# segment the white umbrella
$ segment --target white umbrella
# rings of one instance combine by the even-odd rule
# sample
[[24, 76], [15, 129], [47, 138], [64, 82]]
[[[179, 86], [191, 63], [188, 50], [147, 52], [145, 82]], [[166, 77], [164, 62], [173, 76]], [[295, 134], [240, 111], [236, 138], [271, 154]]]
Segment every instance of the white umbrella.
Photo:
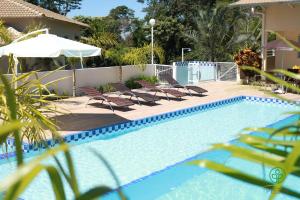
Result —
[[[8, 56], [12, 54], [15, 58], [22, 57], [28, 57], [51, 58], [58, 57], [62, 55], [68, 57], [75, 57], [80, 58], [81, 62], [81, 66], [83, 67], [82, 60], [83, 57], [87, 57], [100, 56], [101, 54], [101, 49], [93, 46], [67, 39], [50, 34], [41, 34], [36, 37], [25, 40], [18, 42], [14, 42], [6, 46], [0, 47], [0, 57], [4, 56]], [[75, 92], [75, 69], [73, 72], [73, 96]]]
[[41, 34], [36, 37], [21, 41], [20, 42], [12, 43], [6, 46], [0, 48], [0, 57], [4, 55], [8, 56], [8, 55], [12, 54], [16, 57], [58, 57], [61, 55], [68, 57], [79, 57], [77, 58], [97, 56], [101, 55], [101, 49], [96, 47], [78, 42], [60, 37], [50, 34]]

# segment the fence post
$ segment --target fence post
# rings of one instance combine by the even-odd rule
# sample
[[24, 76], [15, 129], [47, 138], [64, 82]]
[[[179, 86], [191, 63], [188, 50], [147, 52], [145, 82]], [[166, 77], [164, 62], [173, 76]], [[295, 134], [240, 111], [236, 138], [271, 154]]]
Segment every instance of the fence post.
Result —
[[[154, 64], [154, 74], [156, 78], [158, 74], [157, 73], [157, 66], [158, 65]], [[152, 65], [152, 67], [153, 67], [153, 66]]]
[[215, 68], [215, 71], [214, 69], [215, 73], [215, 81], [219, 81], [219, 77], [218, 74], [219, 76], [218, 70], [219, 72], [219, 67], [218, 62], [215, 62], [214, 64]]
[[176, 81], [177, 77], [177, 69], [176, 62], [173, 62], [173, 77]]
[[236, 64], [235, 63], [236, 69], [236, 74], [237, 72], [236, 79], [238, 80], [236, 80], [239, 84], [241, 82], [240, 75], [240, 69], [238, 65]]

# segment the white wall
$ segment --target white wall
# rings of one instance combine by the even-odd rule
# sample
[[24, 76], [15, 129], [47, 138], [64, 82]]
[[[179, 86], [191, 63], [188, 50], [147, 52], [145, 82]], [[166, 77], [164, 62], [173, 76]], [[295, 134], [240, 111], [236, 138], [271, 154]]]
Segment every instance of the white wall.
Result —
[[52, 89], [59, 93], [60, 94], [66, 94], [71, 95], [72, 93], [72, 84], [73, 86], [72, 77], [72, 71], [70, 70], [58, 70], [60, 71], [56, 71], [50, 74], [48, 73], [50, 72], [38, 72], [38, 77], [41, 78], [48, 74], [49, 75], [42, 79], [42, 83], [45, 84], [46, 84], [52, 81], [56, 81], [54, 83], [50, 84], [49, 85], [48, 89]]
[[[292, 40], [298, 42], [300, 35], [300, 5], [298, 4], [291, 5], [287, 4], [273, 4], [266, 7], [265, 11], [266, 17], [266, 30], [271, 30], [279, 33], [287, 39]], [[282, 58], [284, 61], [283, 68], [288, 69], [295, 65], [300, 65], [300, 57], [298, 57], [298, 52], [294, 51], [277, 51], [275, 58], [275, 63], [268, 63], [272, 65], [270, 67], [268, 64], [268, 70], [275, 68], [282, 68]]]
[[[140, 75], [153, 76], [155, 75], [155, 70], [154, 66], [150, 65], [147, 65], [143, 72], [139, 67], [135, 66], [124, 66], [122, 72], [122, 78], [123, 82], [124, 82], [132, 77]], [[119, 76], [118, 74], [117, 79]]]
[[[99, 68], [76, 69], [76, 87], [88, 86], [97, 87], [109, 83], [114, 83], [119, 82], [119, 67], [103, 67]], [[72, 96], [72, 84], [73, 86], [72, 70], [60, 70], [54, 72], [46, 77], [41, 81], [45, 84], [55, 80], [62, 79], [54, 83], [49, 86], [49, 89], [53, 89], [61, 94], [64, 93]], [[155, 75], [155, 71], [154, 66], [148, 65], [144, 71], [142, 71], [134, 66], [122, 66], [123, 75], [122, 79], [124, 83], [128, 78], [135, 77], [140, 75], [153, 76]], [[49, 72], [38, 72], [39, 79]]]
[[80, 69], [76, 70], [76, 77], [77, 87], [88, 86], [99, 87], [97, 86], [103, 85], [109, 83], [118, 82], [118, 67], [102, 67], [100, 68], [94, 68]]

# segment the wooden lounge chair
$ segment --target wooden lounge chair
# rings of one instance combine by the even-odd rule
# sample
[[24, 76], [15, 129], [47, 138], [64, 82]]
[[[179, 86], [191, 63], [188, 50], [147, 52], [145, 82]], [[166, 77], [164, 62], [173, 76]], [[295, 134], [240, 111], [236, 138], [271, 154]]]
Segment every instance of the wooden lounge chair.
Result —
[[182, 89], [186, 89], [191, 97], [192, 95], [191, 91], [193, 91], [197, 93], [202, 95], [204, 93], [208, 92], [208, 91], [198, 86], [188, 85], [189, 86], [184, 86], [182, 85], [177, 81], [170, 75], [168, 74], [163, 74], [165, 75], [160, 75], [160, 77], [167, 81], [169, 85], [170, 84], [173, 88]]
[[131, 101], [130, 100], [118, 97], [110, 97], [106, 95], [104, 95], [99, 92], [94, 88], [90, 87], [79, 87], [80, 91], [84, 93], [86, 95], [90, 97], [86, 105], [88, 104], [90, 100], [98, 100], [102, 101], [101, 103], [102, 105], [104, 101], [107, 102], [110, 107], [110, 109], [114, 112], [113, 106], [112, 103], [116, 106], [119, 107], [124, 107], [128, 108], [130, 106], [135, 104]]
[[168, 100], [170, 101], [168, 94], [173, 96], [179, 99], [182, 99], [183, 96], [187, 96], [185, 94], [179, 91], [173, 89], [161, 88], [160, 88], [153, 84], [146, 82], [148, 81], [141, 80], [137, 80], [139, 81], [134, 81], [138, 83], [142, 86], [142, 87], [151, 91], [155, 92], [155, 96], [157, 92], [161, 92], [165, 94]]
[[147, 102], [154, 103], [160, 99], [155, 95], [154, 95], [147, 93], [143, 93], [130, 90], [130, 89], [123, 84], [121, 83], [110, 83], [111, 86], [118, 92], [119, 92], [124, 95], [129, 95], [131, 100], [132, 97], [135, 97], [140, 105], [140, 101], [139, 98], [140, 98]]

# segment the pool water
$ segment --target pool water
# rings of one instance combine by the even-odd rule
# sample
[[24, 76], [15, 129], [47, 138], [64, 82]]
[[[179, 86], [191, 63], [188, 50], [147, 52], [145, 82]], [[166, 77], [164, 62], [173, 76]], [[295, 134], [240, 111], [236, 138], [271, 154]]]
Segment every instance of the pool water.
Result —
[[[149, 200], [153, 199], [162, 200], [184, 199], [217, 200], [221, 199], [226, 200], [230, 199], [247, 200], [267, 200], [271, 192], [269, 190], [254, 186], [228, 177], [210, 170], [188, 165], [188, 161], [195, 160], [211, 160], [215, 162], [222, 163], [228, 166], [264, 179], [270, 182], [269, 173], [271, 169], [267, 167], [263, 170], [262, 165], [257, 164], [231, 157], [229, 153], [224, 151], [219, 150], [217, 151], [207, 151], [192, 158], [147, 177], [124, 186], [122, 189], [126, 196], [130, 199], [138, 199]], [[300, 192], [299, 183], [299, 179], [293, 176], [289, 176], [284, 185], [297, 191]], [[274, 127], [281, 127], [296, 120], [298, 117], [291, 116], [271, 126]], [[276, 196], [276, 200], [290, 200], [297, 199], [282, 194]], [[106, 196], [104, 200], [110, 200], [119, 199], [115, 192]], [[242, 145], [235, 140], [230, 142], [240, 145]]]
[[[98, 140], [87, 143], [72, 146], [71, 150], [81, 190], [85, 191], [92, 187], [100, 184], [104, 184], [111, 187], [117, 187], [111, 176], [99, 160], [91, 151], [92, 149], [102, 154], [112, 166], [123, 186], [134, 181], [159, 171], [191, 157], [208, 155], [224, 161], [228, 159], [228, 155], [224, 154], [216, 154], [208, 152], [203, 154], [212, 144], [229, 141], [237, 137], [237, 135], [244, 127], [262, 127], [287, 117], [284, 113], [289, 111], [296, 110], [296, 106], [280, 105], [265, 103], [251, 102], [245, 100], [202, 112], [195, 113], [187, 116], [170, 120], [150, 126], [133, 130], [129, 133], [114, 138]], [[136, 187], [141, 187], [145, 189], [139, 193], [133, 186], [132, 193], [128, 192], [130, 199], [225, 199], [226, 199], [235, 195], [237, 199], [247, 199], [247, 193], [240, 193], [239, 191], [247, 191], [237, 185], [236, 189], [229, 185], [234, 184], [231, 179], [210, 171], [204, 173], [205, 177], [198, 173], [202, 170], [196, 167], [178, 165], [175, 171], [169, 170], [163, 171], [168, 175], [160, 175], [166, 177], [162, 181], [160, 176], [151, 176], [143, 181], [139, 182]], [[43, 173], [35, 180], [21, 197], [24, 199], [36, 199], [40, 200], [47, 199], [54, 199], [50, 186], [47, 174]], [[2, 179], [13, 171], [15, 167], [15, 162], [11, 161], [0, 165], [0, 179]], [[67, 187], [68, 198], [72, 198], [70, 189]], [[194, 176], [187, 175], [187, 178], [183, 172], [191, 172]], [[48, 163], [54, 163], [52, 159], [45, 162]], [[168, 177], [176, 181], [171, 183]], [[226, 196], [227, 192], [231, 194], [232, 196]], [[231, 161], [234, 166], [234, 160]], [[26, 159], [28, 162], [31, 158]]]

